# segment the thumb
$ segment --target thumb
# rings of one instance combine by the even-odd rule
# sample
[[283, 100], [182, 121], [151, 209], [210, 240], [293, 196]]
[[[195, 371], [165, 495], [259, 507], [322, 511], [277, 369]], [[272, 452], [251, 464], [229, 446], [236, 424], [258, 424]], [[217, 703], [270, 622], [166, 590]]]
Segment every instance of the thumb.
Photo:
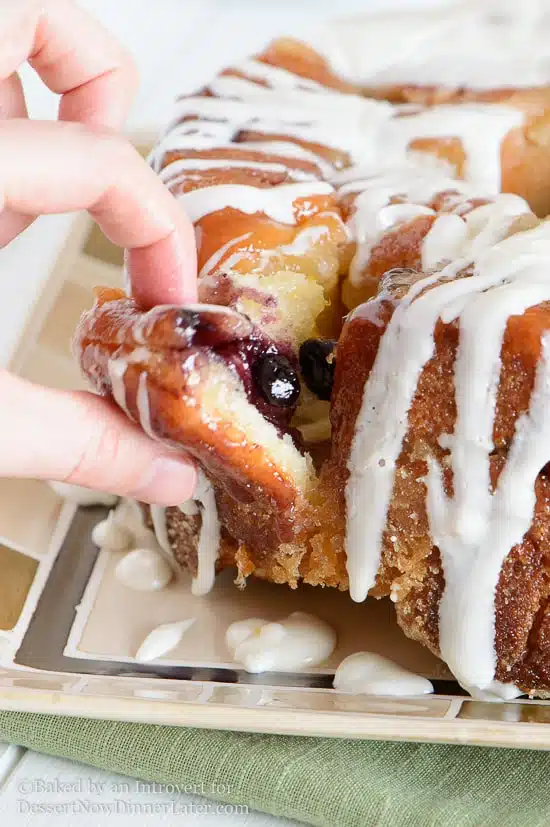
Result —
[[4, 371], [0, 371], [0, 453], [0, 476], [41, 478], [67, 482], [160, 505], [174, 505], [184, 502], [192, 495], [196, 481], [196, 473], [192, 464], [182, 455], [150, 439], [120, 411], [103, 399], [85, 392], [71, 392], [48, 389], [23, 380]]

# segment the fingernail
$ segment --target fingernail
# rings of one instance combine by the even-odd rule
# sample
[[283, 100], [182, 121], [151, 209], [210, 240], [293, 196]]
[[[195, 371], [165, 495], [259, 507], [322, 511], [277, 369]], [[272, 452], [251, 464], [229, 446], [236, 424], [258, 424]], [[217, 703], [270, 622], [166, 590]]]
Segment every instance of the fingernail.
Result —
[[195, 489], [197, 481], [197, 473], [194, 467], [186, 461], [165, 456], [161, 456], [152, 462], [146, 477], [130, 495], [136, 499], [152, 504], [167, 506], [179, 505], [191, 497]]

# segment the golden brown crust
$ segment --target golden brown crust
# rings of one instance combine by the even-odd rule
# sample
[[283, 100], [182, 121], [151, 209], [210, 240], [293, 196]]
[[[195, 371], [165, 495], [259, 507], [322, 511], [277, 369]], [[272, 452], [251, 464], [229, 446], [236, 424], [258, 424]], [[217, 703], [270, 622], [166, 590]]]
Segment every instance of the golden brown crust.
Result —
[[[234, 527], [235, 514], [239, 517], [238, 535], [244, 541], [268, 551], [293, 537], [308, 508], [302, 492], [265, 446], [250, 439], [245, 426], [240, 424], [236, 410], [248, 404], [241, 383], [222, 357], [225, 348], [252, 335], [253, 327], [248, 320], [229, 310], [227, 318], [232, 326], [219, 350], [191, 340], [180, 322], [178, 308], [158, 308], [148, 313], [139, 312], [133, 301], [119, 291], [101, 291], [95, 307], [82, 317], [75, 339], [82, 370], [99, 392], [119, 399], [124, 394], [124, 405], [134, 421], [145, 425], [144, 418], [157, 438], [182, 447], [199, 461], [216, 485], [218, 509], [225, 525]], [[113, 387], [113, 364], [122, 366], [121, 387]], [[139, 400], [140, 381], [146, 380], [146, 401]], [[227, 415], [235, 405], [235, 416]]]
[[[333, 427], [332, 455], [306, 492], [260, 441], [252, 441], [230, 405], [213, 406], [213, 392], [223, 386], [226, 399], [243, 393], [238, 381], [217, 354], [177, 339], [173, 315], [160, 316], [143, 337], [143, 314], [122, 295], [103, 294], [97, 307], [83, 318], [78, 335], [83, 369], [101, 393], [113, 393], [109, 359], [127, 360], [123, 383], [126, 408], [136, 421], [144, 420], [137, 398], [141, 379], [146, 373], [150, 427], [157, 436], [182, 446], [197, 458], [215, 485], [216, 503], [223, 530], [218, 567], [236, 566], [239, 584], [252, 575], [294, 587], [303, 582], [346, 589], [348, 585], [344, 547], [347, 464], [364, 385], [375, 359], [380, 339], [401, 295], [396, 292], [373, 301], [367, 314], [348, 321], [337, 347], [337, 368], [331, 415]], [[423, 371], [409, 417], [409, 429], [401, 452], [384, 540], [383, 556], [373, 595], [394, 595], [399, 622], [407, 634], [438, 653], [439, 604], [444, 584], [438, 549], [433, 546], [427, 521], [425, 478], [429, 456], [444, 465], [446, 456], [438, 437], [453, 431], [456, 416], [453, 374], [458, 338], [456, 325], [437, 323], [435, 354]], [[350, 249], [342, 223], [353, 210], [352, 199], [332, 194], [296, 199], [294, 226], [280, 224], [259, 213], [249, 215], [227, 207], [197, 220], [201, 270], [225, 247], [215, 271], [203, 279], [199, 288], [204, 301], [235, 307], [240, 299], [263, 306], [257, 320], [267, 330], [277, 317], [267, 292], [235, 285], [223, 265], [234, 253], [248, 252], [234, 268], [239, 275], [259, 274], [296, 273], [304, 283], [321, 285], [321, 308], [313, 314], [308, 336], [324, 331], [339, 335], [339, 274], [348, 269]], [[512, 550], [503, 566], [496, 596], [497, 678], [530, 689], [550, 686], [550, 483], [544, 472], [538, 478], [536, 517], [523, 542]], [[506, 135], [501, 147], [502, 189], [522, 195], [543, 215], [550, 207], [550, 89], [485, 91], [402, 88], [369, 90], [378, 98], [423, 105], [475, 101], [506, 104], [524, 112], [525, 124]], [[286, 134], [265, 134], [250, 124], [234, 134], [231, 148], [168, 151], [159, 163], [162, 170], [178, 159], [243, 160], [243, 167], [224, 166], [196, 171], [171, 185], [176, 195], [214, 184], [244, 184], [264, 189], [306, 179], [322, 180], [324, 161], [336, 169], [350, 165], [352, 157], [341, 149], [295, 138], [294, 143], [318, 156], [319, 162], [254, 151], [240, 144], [268, 140], [270, 144], [289, 140]], [[540, 348], [540, 332], [550, 326], [550, 309], [543, 305], [510, 319], [504, 341], [490, 477], [495, 485], [520, 415], [527, 410]], [[383, 274], [393, 267], [420, 269], [422, 243], [439, 213], [453, 210], [443, 191], [429, 204], [435, 215], [415, 218], [384, 234], [375, 242], [360, 286], [345, 282], [343, 299], [348, 308], [376, 294]], [[322, 56], [298, 41], [287, 39], [272, 44], [258, 59], [343, 93], [366, 93], [336, 76]], [[180, 563], [195, 572], [199, 519], [168, 509], [168, 534]], [[412, 139], [409, 148], [436, 156], [452, 165], [458, 177], [465, 173], [465, 148], [457, 137]], [[287, 251], [302, 230], [326, 229], [329, 241], [320, 254], [292, 255]], [[302, 328], [287, 337], [294, 348], [304, 337]], [[452, 474], [448, 468], [444, 476], [448, 494], [452, 491]], [[272, 168], [247, 166], [245, 161], [270, 163]], [[330, 260], [330, 277], [323, 281], [323, 266]], [[267, 251], [270, 264], [262, 270], [258, 265]], [[224, 74], [244, 77], [238, 69]], [[241, 315], [243, 329], [251, 323]], [[470, 202], [471, 209], [485, 201]]]
[[[455, 392], [453, 371], [459, 337], [456, 323], [445, 324], [439, 320], [435, 330], [435, 353], [422, 372], [408, 419], [408, 429], [397, 464], [393, 493], [383, 540], [383, 553], [374, 594], [381, 596], [393, 594], [399, 623], [406, 634], [438, 653], [438, 615], [444, 580], [437, 548], [433, 546], [427, 517], [425, 481], [428, 457], [435, 458], [445, 468], [446, 451], [440, 447], [440, 436], [453, 432], [456, 418]], [[527, 691], [547, 687], [550, 676], [547, 635], [550, 587], [550, 481], [543, 469], [536, 482], [536, 507], [534, 520], [522, 543], [514, 547], [503, 566], [496, 595], [496, 626], [497, 680], [515, 683]], [[371, 302], [370, 316], [357, 315], [346, 324], [338, 345], [336, 379], [333, 395], [333, 424], [338, 437], [333, 440], [333, 456], [324, 478], [324, 485], [333, 486], [332, 496], [340, 499], [340, 507], [344, 510], [343, 491], [348, 477], [347, 464], [364, 385], [375, 359], [381, 337], [399, 299], [380, 298]], [[528, 410], [535, 372], [540, 355], [541, 332], [550, 329], [550, 306], [543, 303], [509, 319], [501, 353], [502, 364], [493, 437], [495, 448], [490, 460], [491, 483], [495, 486], [504, 464], [518, 418]], [[443, 475], [447, 494], [452, 494], [452, 470], [447, 466]]]
[[[509, 106], [523, 112], [526, 120], [523, 125], [511, 131], [501, 145], [502, 191], [518, 194], [526, 199], [535, 213], [543, 218], [550, 213], [550, 85], [536, 88], [479, 90], [433, 86], [358, 86], [339, 79], [324, 58], [302, 42], [287, 38], [275, 41], [261, 58], [267, 62], [285, 67], [301, 76], [313, 79], [329, 87], [399, 104], [414, 104], [427, 107], [444, 104], [477, 103], [499, 104]], [[451, 163], [460, 177], [466, 158], [459, 140], [451, 136], [447, 139], [420, 138], [412, 142], [411, 148], [425, 151]]]
[[342, 79], [333, 72], [325, 58], [304, 42], [290, 37], [284, 37], [274, 41], [259, 55], [259, 59], [268, 64], [285, 69], [290, 72], [306, 79], [315, 81], [329, 88], [348, 93], [357, 93], [357, 86]]

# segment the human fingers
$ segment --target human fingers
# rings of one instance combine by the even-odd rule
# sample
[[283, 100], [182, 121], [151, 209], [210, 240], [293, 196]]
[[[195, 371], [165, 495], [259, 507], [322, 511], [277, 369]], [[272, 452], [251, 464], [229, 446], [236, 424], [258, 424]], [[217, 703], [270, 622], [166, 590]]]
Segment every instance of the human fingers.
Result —
[[132, 58], [106, 29], [82, 8], [69, 0], [3, 0], [0, 4], [0, 80], [8, 78], [27, 60], [52, 91], [62, 96], [59, 111], [59, 118], [119, 129], [126, 119], [137, 85], [137, 72]]
[[196, 473], [192, 464], [182, 455], [151, 440], [116, 408], [103, 399], [88, 393], [60, 391], [38, 386], [0, 370], [0, 394], [7, 404], [0, 406], [0, 477], [28, 477], [61, 481], [162, 505], [176, 505], [191, 497], [196, 481]]
[[[0, 122], [0, 209], [26, 215], [67, 212], [87, 209], [112, 241], [128, 251], [127, 259], [133, 294], [143, 308], [165, 303], [184, 303], [196, 300], [196, 254], [193, 227], [178, 203], [129, 143], [115, 134], [77, 124], [10, 119]], [[14, 237], [0, 224], [0, 248]]]

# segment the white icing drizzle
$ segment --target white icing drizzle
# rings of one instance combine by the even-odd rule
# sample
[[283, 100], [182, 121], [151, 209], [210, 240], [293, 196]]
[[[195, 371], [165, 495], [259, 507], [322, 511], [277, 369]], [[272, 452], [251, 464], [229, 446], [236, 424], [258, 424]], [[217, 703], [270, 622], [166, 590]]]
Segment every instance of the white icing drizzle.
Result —
[[[202, 522], [197, 552], [198, 556], [198, 573], [192, 584], [192, 592], [197, 595], [203, 595], [210, 591], [214, 582], [216, 562], [219, 554], [220, 536], [220, 527], [213, 488], [205, 475], [199, 471], [197, 487], [191, 501], [200, 505]], [[166, 509], [157, 505], [151, 505], [150, 510], [155, 534], [158, 544], [175, 567], [172, 549], [167, 530]], [[151, 424], [149, 399], [147, 387], [148, 374], [145, 370], [139, 376], [136, 403], [139, 415], [139, 421], [144, 431], [151, 437], [156, 438]], [[193, 309], [205, 309], [211, 312], [233, 312], [229, 309], [210, 305], [194, 304]], [[117, 362], [123, 361], [121, 356]]]
[[147, 370], [140, 373], [138, 381], [138, 387], [136, 397], [136, 403], [141, 427], [150, 438], [157, 439], [152, 428], [150, 412], [149, 395], [147, 387], [148, 377]]
[[[250, 81], [233, 77], [220, 77], [209, 86], [218, 97], [212, 98], [185, 98], [179, 104], [179, 116], [198, 115], [203, 119], [214, 121], [222, 117], [226, 119], [225, 137], [233, 136], [242, 129], [250, 129], [265, 135], [283, 135], [289, 140], [298, 139], [349, 153], [355, 159], [364, 159], [369, 150], [369, 134], [377, 135], [377, 127], [392, 117], [395, 109], [391, 104], [323, 88], [319, 93], [299, 88], [278, 90], [262, 87]], [[206, 123], [205, 130], [211, 131], [211, 123]], [[223, 134], [220, 128], [217, 137]]]
[[290, 141], [266, 141], [260, 141], [240, 142], [237, 144], [229, 144], [238, 151], [240, 148], [247, 149], [288, 158], [291, 165], [293, 161], [305, 160], [314, 163], [324, 177], [330, 177], [334, 172], [334, 166], [329, 162], [311, 150]]
[[[217, 266], [224, 257], [233, 247], [250, 238], [252, 234], [250, 231], [238, 237], [233, 238], [217, 249], [215, 253], [205, 262], [199, 273], [199, 280], [207, 276], [216, 269]], [[237, 254], [238, 258], [242, 257], [247, 254], [243, 251]]]
[[166, 508], [158, 505], [150, 505], [150, 510], [151, 520], [153, 524], [153, 529], [156, 540], [165, 557], [170, 563], [172, 570], [178, 571], [178, 567], [174, 557], [172, 547], [168, 535], [166, 513]]
[[150, 548], [135, 548], [122, 557], [115, 567], [115, 576], [120, 583], [133, 590], [146, 592], [162, 590], [170, 582], [173, 576], [173, 569], [164, 557], [155, 550]]
[[122, 499], [111, 513], [111, 518], [114, 523], [129, 532], [132, 538], [130, 545], [151, 548], [158, 551], [158, 544], [153, 532], [145, 525], [144, 517], [142, 509], [137, 501], [129, 499]]
[[184, 515], [189, 516], [196, 516], [200, 514], [200, 509], [195, 500], [191, 499], [179, 505], [179, 509]]
[[[456, 3], [453, 8], [446, 4], [444, 11], [415, 9], [409, 12], [405, 9], [388, 13], [357, 15], [331, 21], [330, 26], [324, 25], [312, 33], [311, 43], [327, 60], [335, 73], [353, 83], [376, 82], [377, 77], [390, 77], [388, 70], [400, 71], [402, 66], [409, 66], [418, 52], [424, 60], [428, 59], [427, 50], [435, 45], [440, 38], [444, 39], [445, 46], [449, 49], [448, 32], [460, 17]], [[404, 75], [403, 83], [408, 84], [411, 76]], [[439, 82], [436, 74], [432, 81]]]
[[[430, 463], [427, 481], [430, 527], [435, 544], [439, 546], [446, 577], [446, 587], [440, 602], [440, 647], [442, 655], [458, 679], [465, 685], [484, 689], [491, 686], [496, 666], [496, 655], [494, 647], [495, 619], [494, 597], [503, 563], [511, 549], [522, 540], [532, 523], [535, 504], [535, 482], [545, 459], [550, 457], [550, 421], [547, 415], [550, 398], [550, 334], [545, 334], [529, 414], [519, 421], [506, 464], [492, 495], [488, 483], [490, 433], [481, 449], [472, 444], [464, 419], [470, 404], [460, 387], [465, 367], [462, 352], [472, 348], [470, 318], [464, 313], [461, 318], [461, 343], [456, 365], [457, 381], [458, 418], [453, 439], [460, 448], [451, 453], [456, 483], [455, 496], [449, 501], [445, 495], [439, 468]], [[503, 288], [503, 311], [509, 315], [550, 298], [550, 289], [541, 284], [538, 299], [535, 288], [530, 297], [511, 285]], [[482, 416], [494, 416], [496, 379], [493, 370], [499, 363], [499, 355], [487, 353], [485, 357], [473, 359], [473, 364], [485, 371], [482, 375], [483, 387], [489, 392]], [[501, 344], [504, 331], [496, 312], [491, 321], [497, 329], [497, 343]], [[480, 313], [485, 303], [481, 297], [472, 313]], [[474, 471], [466, 483], [465, 465]], [[483, 425], [481, 421], [479, 441], [484, 440]], [[479, 502], [472, 499], [477, 493], [481, 496]], [[488, 482], [485, 489], [482, 484], [484, 477]]]
[[207, 215], [230, 207], [247, 214], [262, 213], [276, 221], [285, 224], [295, 224], [296, 220], [294, 203], [296, 199], [306, 199], [317, 195], [328, 195], [334, 191], [330, 184], [318, 181], [313, 181], [309, 183], [282, 184], [272, 188], [261, 188], [247, 185], [223, 184], [196, 189], [178, 196], [190, 219], [195, 223]]
[[[421, 251], [422, 270], [431, 270], [454, 258], [473, 257], [478, 249], [482, 249], [504, 238], [512, 221], [520, 215], [530, 213], [530, 208], [526, 201], [517, 195], [501, 194], [494, 196], [491, 202], [472, 209], [471, 202], [479, 196], [480, 190], [463, 181], [450, 178], [435, 166], [431, 168], [415, 164], [409, 164], [368, 178], [344, 184], [338, 191], [340, 197], [357, 192], [348, 226], [358, 247], [350, 268], [350, 282], [359, 287], [375, 245], [381, 240], [385, 233], [420, 216], [433, 216], [435, 221], [423, 241]], [[427, 206], [439, 193], [453, 192], [453, 212], [437, 215], [434, 209]], [[394, 204], [393, 199], [402, 199]]]
[[334, 688], [342, 692], [353, 694], [396, 696], [413, 696], [433, 693], [433, 685], [429, 680], [402, 667], [384, 656], [370, 652], [357, 652], [345, 658], [339, 665], [336, 671], [333, 682]]
[[127, 357], [122, 357], [114, 358], [112, 357], [108, 359], [107, 366], [108, 373], [111, 384], [111, 391], [114, 399], [120, 408], [125, 412], [128, 417], [132, 419], [131, 415], [127, 407], [126, 400], [126, 390], [124, 380], [125, 375], [128, 365], [128, 361]]
[[306, 254], [317, 243], [324, 237], [330, 233], [326, 226], [320, 225], [306, 228], [297, 234], [291, 243], [285, 245], [281, 245], [278, 249], [280, 253], [294, 256], [298, 256]]
[[[193, 595], [200, 596], [207, 594], [211, 589], [214, 583], [217, 559], [219, 555], [221, 526], [218, 517], [214, 490], [208, 479], [203, 472], [199, 470], [197, 486], [192, 497], [180, 506], [180, 510], [188, 516], [193, 516], [200, 512], [202, 520], [197, 549], [197, 575], [193, 579], [191, 588]], [[151, 514], [156, 538], [161, 548], [173, 559], [172, 547], [168, 535], [167, 526], [166, 509], [159, 506], [151, 506]]]
[[480, 690], [475, 687], [465, 687], [475, 699], [487, 702], [495, 702], [512, 700], [525, 693], [512, 684], [506, 684], [499, 681], [493, 680], [485, 690]]
[[405, 107], [396, 107], [387, 103], [326, 90], [320, 93], [299, 92], [299, 105], [293, 106], [293, 99], [287, 91], [279, 97], [272, 91], [238, 78], [225, 78], [224, 82], [235, 81], [251, 90], [250, 99], [237, 101], [224, 98], [184, 98], [180, 105], [180, 115], [197, 115], [200, 120], [191, 120], [179, 125], [160, 145], [155, 158], [166, 152], [188, 148], [207, 136], [215, 122], [218, 135], [226, 143], [241, 129], [247, 126], [265, 135], [284, 135], [287, 143], [297, 140], [310, 142], [347, 153], [355, 164], [372, 170], [392, 166], [406, 159], [410, 143], [417, 138], [460, 138], [466, 154], [465, 178], [484, 183], [490, 192], [498, 192], [500, 177], [500, 147], [502, 139], [510, 130], [523, 122], [523, 113], [512, 107], [480, 103], [441, 105], [412, 112]]
[[164, 588], [172, 578], [175, 566], [172, 555], [167, 556], [158, 543], [154, 533], [145, 525], [142, 509], [137, 502], [124, 498], [109, 514], [106, 519], [96, 524], [92, 531], [92, 541], [104, 551], [113, 553], [131, 550], [120, 559], [115, 569], [115, 577], [127, 587], [139, 591], [154, 591]]
[[316, 81], [306, 78], [299, 77], [285, 69], [261, 62], [252, 58], [242, 60], [236, 68], [251, 79], [267, 83], [271, 88], [286, 89], [294, 89], [299, 88], [320, 93], [324, 93], [324, 87]]
[[205, 595], [210, 591], [214, 583], [216, 568], [216, 563], [219, 553], [221, 534], [221, 528], [217, 512], [214, 489], [205, 474], [200, 471], [197, 486], [193, 496], [194, 502], [199, 505], [202, 521], [197, 552], [198, 564], [197, 574], [192, 583], [192, 593], [197, 596]]
[[[237, 267], [240, 261], [255, 257], [262, 262], [267, 262], [270, 258], [282, 255], [295, 256], [300, 256], [305, 254], [330, 235], [329, 227], [325, 224], [317, 224], [297, 232], [293, 240], [287, 244], [281, 245], [274, 250], [255, 250], [251, 245], [243, 247], [224, 259], [225, 254], [234, 246], [238, 246], [240, 242], [244, 241], [253, 234], [248, 233], [229, 241], [213, 254], [203, 266], [199, 274], [200, 279], [212, 275], [218, 270], [218, 266], [223, 258], [223, 273], [228, 275], [233, 273], [233, 269]], [[337, 213], [318, 213], [319, 221], [329, 215], [334, 223], [338, 223], [343, 234], [347, 232], [346, 226], [340, 218]], [[321, 261], [318, 266], [321, 273], [323, 265]]]
[[[464, 192], [469, 188], [466, 184], [451, 177], [446, 165], [428, 165], [412, 161], [397, 168], [363, 176], [361, 170], [357, 170], [355, 179], [351, 170], [338, 177], [340, 184], [337, 191], [339, 198], [354, 194], [352, 212], [347, 224], [358, 247], [350, 268], [350, 282], [356, 286], [361, 284], [363, 272], [369, 261], [373, 248], [385, 232], [402, 222], [421, 215], [435, 215], [434, 211], [425, 206], [439, 193], [449, 190]], [[406, 203], [391, 204], [392, 199], [402, 198]]]
[[215, 170], [234, 169], [255, 170], [262, 172], [285, 174], [290, 173], [298, 181], [316, 180], [317, 176], [312, 173], [298, 169], [290, 170], [289, 167], [279, 162], [266, 162], [252, 161], [245, 158], [239, 159], [186, 158], [174, 162], [160, 172], [161, 180], [173, 187], [186, 180], [196, 177], [193, 173]]
[[290, 164], [297, 161], [307, 161], [313, 164], [326, 176], [330, 175], [334, 170], [334, 166], [312, 151], [290, 141], [276, 140], [246, 141], [232, 142], [190, 133], [191, 125], [197, 123], [193, 121], [182, 124], [167, 132], [161, 143], [153, 152], [149, 159], [153, 167], [165, 182], [169, 180], [172, 166], [178, 164], [176, 160], [161, 169], [162, 157], [169, 152], [184, 152], [188, 150], [202, 151], [221, 150], [230, 150], [237, 156], [242, 153], [252, 152], [288, 158]]
[[550, 16], [547, 0], [530, 0], [520, 3], [515, 0], [469, 0], [469, 2], [447, 3], [436, 9], [418, 9], [359, 16], [334, 21], [315, 32], [311, 43], [329, 60], [335, 72], [353, 82], [371, 85], [414, 85], [487, 90], [491, 89], [545, 86], [550, 80]]
[[[523, 115], [518, 109], [490, 104], [458, 104], [419, 109], [400, 107], [351, 94], [343, 94], [256, 60], [248, 60], [234, 68], [246, 77], [225, 74], [212, 81], [209, 88], [215, 97], [187, 97], [180, 100], [175, 124], [166, 134], [151, 159], [158, 171], [167, 152], [184, 152], [189, 149], [230, 149], [238, 156], [232, 160], [195, 158], [171, 161], [159, 174], [170, 184], [181, 181], [181, 173], [226, 166], [278, 169], [282, 166], [268, 157], [286, 155], [290, 161], [306, 159], [314, 162], [329, 181], [342, 161], [329, 162], [312, 149], [301, 146], [302, 141], [348, 154], [352, 163], [351, 175], [357, 178], [367, 170], [391, 169], [406, 164], [406, 160], [424, 154], [410, 151], [410, 143], [419, 137], [436, 139], [456, 137], [461, 141], [466, 156], [465, 176], [489, 194], [498, 193], [500, 184], [500, 151], [502, 140], [509, 131], [523, 122]], [[263, 212], [277, 222], [294, 223], [293, 198], [330, 192], [327, 184], [303, 181], [296, 184], [283, 184], [266, 190], [246, 185], [224, 184], [206, 187], [179, 195], [193, 220], [198, 221], [207, 214], [230, 207], [249, 213]], [[246, 129], [262, 134], [266, 141], [232, 142]], [[251, 149], [267, 156], [265, 162], [240, 160], [238, 154]], [[285, 137], [280, 142], [269, 136]]]
[[510, 194], [501, 194], [490, 203], [479, 206], [462, 216], [454, 214], [446, 214], [438, 216], [422, 243], [422, 267], [424, 271], [432, 270], [448, 261], [459, 259], [474, 259], [478, 251], [493, 245], [506, 237], [514, 220], [520, 216], [530, 213], [528, 203], [518, 196]]
[[180, 642], [184, 634], [192, 627], [195, 622], [196, 618], [191, 618], [184, 620], [160, 625], [150, 632], [140, 646], [135, 656], [137, 661], [144, 662], [149, 662], [157, 659], [167, 654], [175, 648]]
[[440, 551], [446, 587], [440, 604], [440, 647], [442, 656], [464, 687], [494, 692], [495, 652], [495, 593], [502, 565], [513, 546], [520, 542], [532, 523], [535, 503], [535, 481], [540, 470], [550, 458], [550, 420], [546, 414], [550, 404], [550, 334], [544, 334], [541, 344], [542, 351], [528, 413], [519, 418], [507, 461], [493, 493], [490, 489], [489, 468], [502, 342], [509, 316], [522, 314], [527, 308], [549, 300], [550, 225], [542, 224], [535, 229], [516, 234], [477, 255], [473, 276], [452, 280], [468, 261], [453, 262], [440, 273], [417, 282], [397, 307], [382, 338], [372, 371], [366, 385], [349, 461], [350, 476], [346, 491], [347, 519], [346, 551], [351, 597], [363, 601], [376, 579], [397, 461], [407, 429], [408, 414], [422, 370], [434, 353], [434, 329], [438, 319], [446, 323], [458, 320], [461, 335], [454, 369], [457, 411], [455, 430], [441, 444], [450, 450], [454, 494], [451, 499], [445, 494], [439, 466], [431, 459], [427, 479], [427, 506], [432, 539]]
[[[214, 581], [216, 562], [219, 554], [220, 536], [221, 529], [217, 514], [214, 490], [204, 473], [199, 472], [197, 488], [191, 500], [200, 506], [202, 522], [198, 546], [198, 573], [192, 584], [193, 594], [202, 595], [211, 590]], [[144, 349], [138, 348], [133, 354], [109, 360], [109, 375], [111, 379], [113, 396], [130, 417], [127, 409], [124, 377], [129, 361], [142, 361], [149, 353]], [[177, 569], [167, 531], [166, 509], [153, 504], [150, 509], [157, 544], [167, 557], [173, 569]], [[144, 431], [152, 438], [156, 438], [151, 422], [149, 396], [147, 387], [148, 375], [145, 370], [140, 373], [136, 398], [139, 422]], [[146, 340], [148, 327], [154, 322], [155, 315], [164, 312], [164, 307], [160, 306], [143, 318], [142, 338]], [[228, 308], [208, 305], [194, 304], [193, 308], [214, 313], [230, 313], [235, 312]]]
[[233, 655], [235, 661], [241, 664], [247, 672], [258, 673], [269, 671], [291, 671], [321, 664], [330, 656], [336, 646], [336, 635], [332, 627], [318, 617], [302, 612], [295, 612], [279, 622], [271, 622], [257, 617], [232, 623], [228, 628], [226, 634], [226, 643]]
[[[338, 176], [338, 198], [353, 196], [352, 212], [347, 225], [358, 246], [350, 268], [349, 278], [352, 284], [360, 286], [374, 247], [386, 233], [419, 216], [433, 216], [435, 221], [422, 243], [422, 270], [431, 270], [455, 258], [473, 257], [478, 249], [482, 249], [504, 238], [512, 221], [520, 215], [530, 213], [530, 208], [526, 201], [517, 195], [501, 194], [493, 196], [491, 202], [472, 209], [472, 200], [482, 198], [488, 200], [487, 195], [482, 196], [483, 189], [468, 182], [453, 178], [447, 165], [434, 162], [424, 163], [414, 156], [406, 164], [371, 175], [352, 177], [352, 170]], [[439, 215], [428, 205], [441, 193], [449, 193], [451, 211]]]
[[392, 120], [385, 136], [385, 151], [397, 158], [404, 156], [410, 144], [417, 137], [432, 138], [459, 137], [465, 153], [464, 178], [482, 188], [488, 196], [500, 192], [501, 172], [500, 148], [504, 138], [510, 131], [523, 123], [524, 117], [522, 112], [512, 107], [472, 103], [444, 105], [426, 109], [412, 115], [405, 114]]
[[115, 510], [112, 510], [109, 514], [106, 519], [101, 521], [94, 526], [91, 536], [93, 544], [100, 548], [114, 552], [127, 550], [130, 545], [134, 536], [127, 526], [117, 520]]

